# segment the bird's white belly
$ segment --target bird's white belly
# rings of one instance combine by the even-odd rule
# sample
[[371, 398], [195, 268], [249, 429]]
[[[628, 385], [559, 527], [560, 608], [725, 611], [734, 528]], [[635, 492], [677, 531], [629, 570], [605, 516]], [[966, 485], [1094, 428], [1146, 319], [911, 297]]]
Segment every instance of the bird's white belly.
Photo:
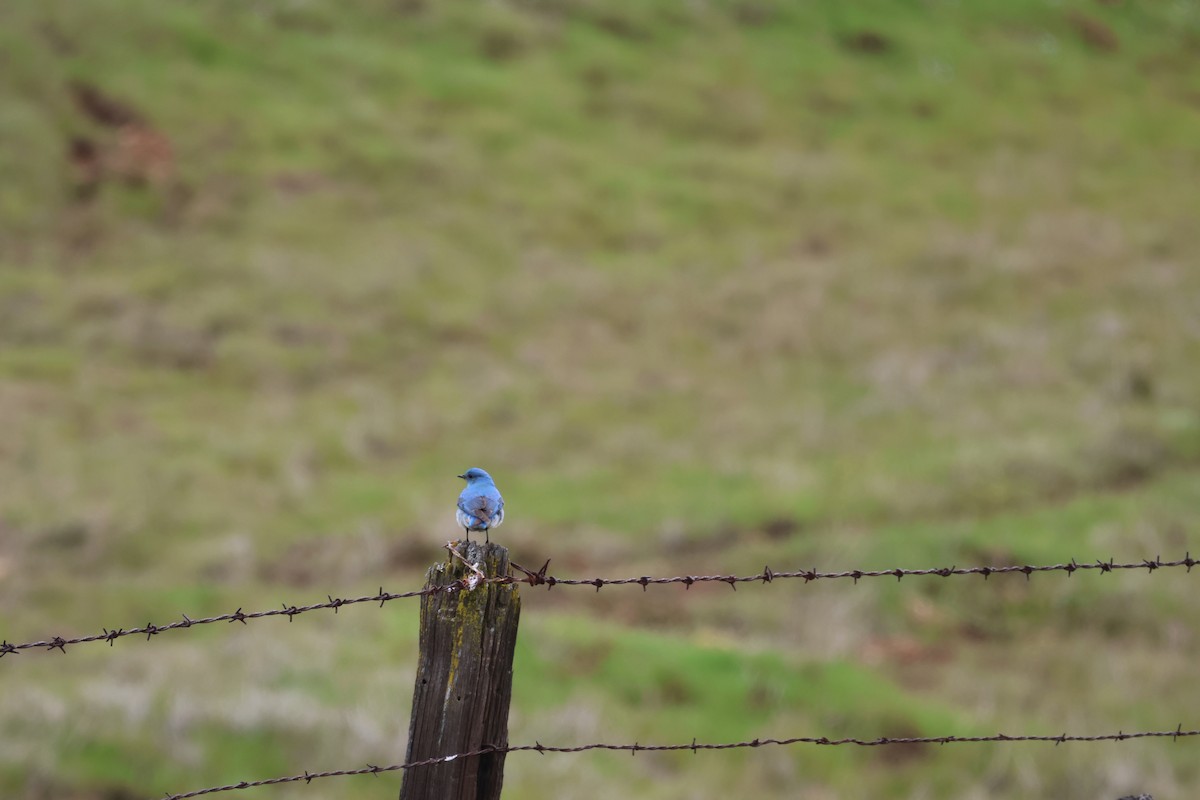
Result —
[[472, 530], [484, 530], [499, 527], [503, 521], [504, 517], [504, 510], [502, 507], [498, 512], [485, 522], [459, 509], [456, 510], [456, 520], [461, 528]]

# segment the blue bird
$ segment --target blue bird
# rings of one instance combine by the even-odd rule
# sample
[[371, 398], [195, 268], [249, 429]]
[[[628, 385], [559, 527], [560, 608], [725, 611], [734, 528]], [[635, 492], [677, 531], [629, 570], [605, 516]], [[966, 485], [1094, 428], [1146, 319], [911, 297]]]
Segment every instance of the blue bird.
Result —
[[465, 529], [468, 542], [470, 530], [483, 530], [485, 534], [485, 541], [490, 541], [487, 531], [500, 525], [504, 518], [504, 501], [491, 476], [484, 469], [472, 468], [457, 477], [466, 480], [467, 484], [461, 493], [458, 502], [456, 516], [457, 522]]

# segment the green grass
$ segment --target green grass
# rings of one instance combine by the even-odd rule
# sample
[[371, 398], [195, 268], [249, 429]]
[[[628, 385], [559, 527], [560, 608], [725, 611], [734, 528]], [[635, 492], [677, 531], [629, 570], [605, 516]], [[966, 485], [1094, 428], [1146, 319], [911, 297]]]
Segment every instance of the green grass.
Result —
[[[1192, 547], [1200, 443], [1198, 204], [1200, 8], [1194, 3], [1009, 2], [604, 2], [206, 4], [10, 2], [0, 14], [0, 637], [12, 641], [362, 593], [412, 588], [453, 530], [454, 475], [477, 463], [497, 474], [511, 514], [501, 536], [518, 562], [583, 575], [942, 565], [1177, 555]], [[953, 730], [1059, 733], [1184, 726], [1196, 622], [1186, 575], [1126, 575], [791, 586], [534, 593], [526, 600], [511, 740], [549, 742]], [[415, 637], [415, 608], [395, 605], [237, 632], [207, 629], [4, 660], [0, 696], [0, 792], [17, 797], [157, 792], [401, 757]], [[1127, 743], [1099, 747], [931, 749], [901, 756], [842, 749], [641, 757], [595, 755], [508, 759], [510, 794], [544, 798], [557, 777], [607, 793], [669, 798], [731, 794], [1010, 797], [1180, 793], [1198, 777], [1187, 744]], [[171, 142], [173, 171], [140, 187], [120, 179], [118, 134], [87, 116], [71, 97], [71, 81], [85, 81], [133, 109]], [[87, 137], [113, 168], [88, 200], [66, 155], [72, 137]], [[345, 779], [322, 796], [395, 795], [395, 782]]]

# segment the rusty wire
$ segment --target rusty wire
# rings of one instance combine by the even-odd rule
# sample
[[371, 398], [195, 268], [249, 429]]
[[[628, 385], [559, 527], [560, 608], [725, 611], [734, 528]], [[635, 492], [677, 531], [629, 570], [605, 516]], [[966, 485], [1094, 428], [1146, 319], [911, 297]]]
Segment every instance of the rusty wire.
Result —
[[1200, 560], [1192, 559], [1189, 551], [1184, 558], [1172, 561], [1163, 561], [1161, 556], [1136, 562], [1118, 563], [1113, 560], [1080, 563], [1073, 559], [1069, 562], [1049, 565], [1026, 565], [959, 567], [912, 569], [852, 570], [833, 572], [822, 572], [815, 569], [778, 572], [767, 566], [759, 573], [741, 576], [729, 575], [695, 575], [668, 577], [653, 577], [647, 576], [612, 579], [597, 578], [585, 579], [568, 579], [547, 575], [549, 560], [537, 571], [530, 571], [516, 564], [511, 565], [526, 576], [515, 580], [533, 585], [545, 585], [549, 588], [559, 585], [576, 586], [593, 586], [598, 590], [604, 586], [623, 585], [640, 585], [644, 589], [650, 585], [667, 584], [683, 584], [686, 589], [697, 583], [725, 583], [736, 589], [737, 583], [770, 583], [776, 579], [803, 579], [805, 583], [823, 579], [852, 579], [856, 585], [859, 579], [893, 577], [899, 580], [907, 576], [936, 576], [945, 577], [971, 575], [981, 575], [986, 579], [993, 575], [1021, 573], [1028, 579], [1034, 573], [1060, 572], [1070, 576], [1079, 571], [1096, 571], [1103, 573], [1121, 570], [1145, 570], [1152, 572], [1164, 568], [1186, 567], [1189, 574], [1193, 566], [1200, 565]]
[[103, 633], [69, 638], [57, 636], [47, 639], [19, 644], [0, 642], [0, 658], [9, 654], [17, 654], [20, 650], [34, 648], [57, 649], [64, 652], [67, 645], [101, 641], [106, 641], [111, 645], [114, 640], [127, 636], [145, 634], [148, 639], [163, 632], [219, 622], [240, 622], [245, 625], [248, 620], [279, 616], [286, 616], [290, 620], [297, 615], [320, 609], [332, 609], [336, 612], [343, 606], [369, 602], [385, 603], [392, 600], [438, 593], [459, 591], [463, 588], [458, 581], [442, 586], [433, 586], [420, 590], [398, 593], [388, 593], [381, 587], [376, 595], [347, 598], [334, 598], [330, 595], [328, 602], [299, 606], [284, 603], [282, 608], [246, 613], [239, 607], [235, 612], [194, 619], [183, 613], [182, 620], [163, 625], [148, 623], [144, 626], [131, 628], [103, 629]]
[[624, 751], [634, 755], [641, 752], [689, 751], [693, 753], [734, 749], [803, 744], [826, 746], [854, 745], [866, 747], [893, 745], [953, 744], [1003, 742], [1038, 742], [1049, 743], [1119, 741], [1147, 738], [1179, 738], [1200, 736], [1200, 730], [1183, 730], [1181, 723], [1175, 730], [1093, 735], [1015, 735], [912, 737], [879, 737], [874, 739], [817, 737], [765, 738], [729, 743], [700, 743], [693, 739], [692, 743], [657, 745], [595, 743], [572, 747], [548, 746], [537, 742], [531, 745], [503, 746], [486, 746], [477, 750], [382, 767], [369, 764], [363, 768], [322, 772], [306, 772], [302, 774], [255, 781], [246, 781], [166, 796], [163, 800], [180, 800], [227, 791], [302, 781], [309, 783], [314, 779], [330, 777], [371, 774], [405, 770], [449, 762], [459, 759], [494, 754], [533, 751], [539, 753], [576, 753], [593, 750]]
[[103, 633], [67, 638], [59, 636], [17, 644], [0, 641], [0, 658], [28, 649], [39, 648], [64, 651], [68, 645], [105, 641], [111, 645], [118, 638], [144, 634], [149, 639], [163, 632], [219, 622], [238, 622], [246, 624], [248, 620], [285, 616], [291, 621], [295, 616], [316, 610], [331, 609], [336, 613], [343, 606], [372, 602], [384, 603], [398, 599], [469, 590], [483, 583], [506, 585], [522, 583], [532, 586], [593, 586], [597, 591], [606, 586], [639, 585], [645, 590], [649, 585], [682, 584], [687, 589], [697, 583], [725, 583], [735, 590], [739, 583], [770, 583], [778, 579], [801, 579], [806, 583], [821, 580], [851, 579], [856, 585], [860, 579], [915, 576], [938, 576], [943, 577], [979, 575], [986, 579], [993, 575], [1023, 574], [1027, 579], [1035, 573], [1063, 573], [1069, 577], [1078, 571], [1112, 572], [1123, 570], [1147, 570], [1150, 574], [1161, 569], [1185, 567], [1188, 572], [1200, 562], [1188, 553], [1181, 559], [1165, 561], [1160, 557], [1133, 562], [1118, 563], [1113, 560], [1080, 563], [1073, 559], [1069, 562], [1046, 565], [1024, 565], [865, 570], [825, 572], [815, 570], [776, 571], [767, 566], [759, 573], [739, 576], [731, 574], [693, 575], [662, 577], [643, 576], [619, 578], [562, 578], [547, 574], [549, 559], [539, 570], [533, 571], [512, 562], [512, 567], [522, 574], [481, 579], [474, 577], [400, 593], [389, 593], [381, 587], [378, 594], [351, 598], [337, 598], [327, 595], [329, 601], [300, 606], [283, 603], [281, 608], [246, 613], [240, 607], [232, 613], [194, 619], [183, 613], [181, 620], [162, 625], [152, 623], [132, 628], [102, 629]]

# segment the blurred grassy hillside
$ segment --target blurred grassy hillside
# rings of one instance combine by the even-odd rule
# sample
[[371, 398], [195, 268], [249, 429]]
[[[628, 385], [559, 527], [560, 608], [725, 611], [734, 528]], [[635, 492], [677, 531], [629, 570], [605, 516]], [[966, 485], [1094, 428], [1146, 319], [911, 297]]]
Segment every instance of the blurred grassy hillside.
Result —
[[[0, 7], [0, 638], [17, 641], [221, 612], [416, 587], [454, 529], [452, 505], [464, 467], [488, 467], [506, 495], [510, 519], [498, 535], [517, 561], [579, 576], [902, 566], [1168, 557], [1195, 550], [1200, 462], [1200, 2], [1051, 2], [517, 1], [206, 2], [19, 0]], [[1181, 573], [758, 587], [526, 593], [511, 731], [512, 742], [731, 740], [756, 736], [1104, 732], [1195, 725], [1196, 580]], [[402, 759], [415, 651], [415, 604], [188, 632], [2, 659], [0, 675], [0, 791], [7, 797], [134, 798], [234, 781]], [[512, 756], [507, 793], [521, 797], [865, 796], [907, 798], [1109, 797], [1142, 790], [1167, 798], [1200, 781], [1194, 744], [1130, 742], [1112, 745], [963, 747], [886, 752], [794, 748], [680, 757]], [[256, 791], [260, 797], [394, 797], [398, 781], [363, 778]]]

